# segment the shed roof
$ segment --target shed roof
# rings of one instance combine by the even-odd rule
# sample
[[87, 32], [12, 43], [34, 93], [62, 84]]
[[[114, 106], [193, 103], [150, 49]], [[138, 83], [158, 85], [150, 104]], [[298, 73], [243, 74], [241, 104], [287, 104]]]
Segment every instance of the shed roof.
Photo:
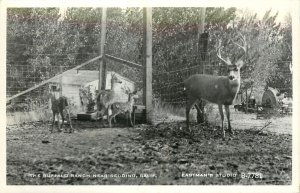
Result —
[[[83, 85], [92, 81], [97, 80], [99, 75], [98, 72], [99, 71], [81, 70], [73, 70], [63, 75], [62, 79], [62, 83], [65, 84], [79, 85]], [[51, 82], [58, 83], [60, 82], [60, 78], [56, 78]]]
[[[85, 70], [73, 70], [69, 72], [67, 72], [64, 76], [63, 74], [62, 82], [63, 84], [76, 85], [86, 85], [86, 84], [96, 80], [98, 80], [99, 74], [98, 74], [99, 72], [97, 71]], [[118, 76], [127, 81], [127, 82], [131, 82], [134, 83], [134, 82], [127, 78], [120, 75], [120, 74], [113, 72], [114, 73]], [[60, 81], [60, 77], [56, 78], [52, 81], [51, 82], [55, 83], [59, 83]], [[107, 74], [113, 73], [110, 71], [108, 71]]]

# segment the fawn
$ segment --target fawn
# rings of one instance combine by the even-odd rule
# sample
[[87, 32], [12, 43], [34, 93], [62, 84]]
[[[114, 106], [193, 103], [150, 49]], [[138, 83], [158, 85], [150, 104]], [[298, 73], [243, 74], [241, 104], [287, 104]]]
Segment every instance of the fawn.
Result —
[[[52, 94], [51, 97], [51, 109], [53, 114], [53, 118], [51, 132], [52, 134], [53, 130], [53, 129], [55, 121], [55, 117], [57, 114], [58, 122], [58, 130], [61, 131], [61, 129], [64, 123], [64, 111], [66, 111], [66, 112], [70, 126], [69, 133], [75, 132], [72, 126], [70, 115], [69, 111], [67, 107], [68, 105], [68, 101], [66, 97], [62, 96], [56, 98], [55, 94]], [[62, 119], [62, 123], [60, 126], [59, 119], [59, 114], [61, 115]]]
[[[223, 109], [224, 104], [228, 123], [228, 129], [231, 134], [233, 134], [230, 122], [230, 116], [229, 105], [232, 105], [234, 99], [239, 91], [241, 82], [240, 77], [240, 69], [243, 65], [243, 60], [239, 59], [235, 64], [232, 64], [228, 57], [226, 60], [221, 57], [221, 53], [220, 49], [221, 45], [221, 41], [219, 41], [219, 47], [217, 55], [219, 59], [226, 63], [228, 68], [228, 76], [218, 76], [199, 74], [193, 75], [184, 81], [187, 99], [186, 114], [186, 125], [189, 130], [189, 113], [191, 108], [195, 105], [197, 110], [197, 112], [202, 114], [199, 122], [203, 122], [204, 105], [203, 105], [206, 101], [217, 104], [219, 109], [219, 112], [221, 116], [222, 124], [223, 139], [225, 139], [225, 133], [223, 125], [224, 118]], [[247, 51], [246, 37], [242, 36], [242, 40], [245, 45], [242, 46], [234, 42], [234, 43], [244, 50], [245, 54]], [[198, 105], [194, 104], [196, 104], [198, 100]]]
[[136, 92], [132, 93], [127, 93], [129, 92], [125, 93], [128, 94], [128, 101], [126, 102], [117, 102], [113, 104], [112, 105], [112, 114], [109, 118], [109, 127], [111, 127], [111, 120], [116, 116], [121, 113], [127, 113], [127, 124], [128, 122], [128, 118], [130, 122], [130, 126], [133, 127], [133, 124], [131, 115], [133, 111], [134, 99], [139, 97], [138, 96], [137, 94], [136, 96]]
[[116, 91], [118, 84], [120, 84], [123, 82], [114, 74], [112, 74], [111, 83], [111, 90], [107, 90], [101, 91], [96, 95], [97, 113], [98, 116], [102, 116], [101, 117], [104, 123], [103, 117], [105, 112], [107, 113], [107, 121], [109, 117], [109, 109], [111, 109], [111, 105], [114, 103], [119, 101], [119, 97], [117, 91]]

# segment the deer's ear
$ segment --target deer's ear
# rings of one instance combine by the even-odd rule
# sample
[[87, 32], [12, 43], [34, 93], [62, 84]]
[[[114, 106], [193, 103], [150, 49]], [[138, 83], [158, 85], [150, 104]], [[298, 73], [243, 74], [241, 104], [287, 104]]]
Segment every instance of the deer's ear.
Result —
[[236, 66], [239, 68], [241, 68], [244, 64], [243, 60], [239, 60], [236, 62]]

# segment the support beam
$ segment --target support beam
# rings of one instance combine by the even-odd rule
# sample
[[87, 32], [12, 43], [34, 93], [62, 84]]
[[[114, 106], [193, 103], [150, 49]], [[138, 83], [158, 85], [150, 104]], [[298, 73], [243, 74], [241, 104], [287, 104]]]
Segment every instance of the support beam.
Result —
[[143, 8], [143, 53], [144, 79], [143, 102], [146, 107], [146, 119], [147, 123], [153, 123], [153, 117], [152, 96], [152, 8], [147, 7], [149, 8]]
[[106, 58], [114, 61], [117, 62], [124, 64], [125, 64], [130, 67], [141, 69], [143, 69], [143, 66], [139, 64], [129, 61], [110, 55], [106, 54], [105, 55]]
[[102, 60], [100, 60], [99, 65], [99, 79], [98, 90], [99, 92], [104, 89], [106, 89], [102, 87], [105, 87], [106, 64], [105, 61], [105, 48], [106, 30], [106, 22], [107, 8], [103, 7], [102, 10], [101, 26], [101, 30], [100, 47], [100, 56], [102, 56]]

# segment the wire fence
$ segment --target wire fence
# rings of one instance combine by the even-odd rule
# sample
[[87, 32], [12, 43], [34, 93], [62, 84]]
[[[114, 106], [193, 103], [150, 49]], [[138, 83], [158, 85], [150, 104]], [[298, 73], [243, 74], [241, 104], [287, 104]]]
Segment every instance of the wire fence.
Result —
[[[17, 94], [21, 91], [31, 87], [39, 82], [43, 81], [99, 55], [101, 27], [100, 19], [101, 15], [101, 9], [93, 9], [88, 13], [86, 8], [82, 10], [91, 15], [84, 17], [78, 17], [76, 9], [71, 10], [71, 16], [63, 21], [58, 20], [56, 14], [49, 9], [38, 8], [36, 9], [9, 9], [7, 17], [8, 30], [7, 53], [7, 97]], [[131, 59], [132, 54], [122, 55], [120, 45], [125, 45], [127, 36], [133, 37], [139, 33], [135, 26], [117, 21], [108, 17], [107, 24], [107, 36], [106, 53], [126, 59]], [[90, 65], [85, 67], [85, 69], [98, 70], [98, 65]], [[142, 37], [131, 38], [132, 41], [128, 45], [132, 44], [137, 45], [137, 41]], [[113, 68], [114, 63], [110, 62], [108, 68]], [[116, 11], [113, 7], [108, 13], [113, 13]], [[54, 37], [62, 41], [51, 41]], [[21, 29], [24, 34], [18, 34]], [[129, 46], [133, 49], [138, 46]], [[75, 14], [73, 18], [72, 14]]]
[[193, 74], [213, 74], [217, 75], [222, 74], [226, 68], [225, 66], [221, 65], [212, 52], [207, 49], [207, 45], [211, 38], [209, 38], [207, 33], [202, 33], [199, 39], [198, 33], [195, 29], [191, 29], [184, 34], [175, 34], [171, 42], [167, 39], [160, 44], [160, 46], [154, 49], [153, 57], [154, 59], [153, 64], [154, 68], [153, 73], [153, 87], [155, 98], [165, 104], [171, 104], [176, 106], [185, 104], [185, 95], [183, 85], [183, 81]]
[[[186, 31], [174, 34], [170, 37], [164, 37], [159, 40], [159, 44], [154, 43], [153, 54], [153, 91], [155, 99], [164, 104], [185, 105], [185, 94], [183, 86], [183, 81], [192, 75], [197, 74], [209, 74], [218, 76], [225, 75], [227, 68], [226, 64], [217, 57], [217, 51], [215, 45], [218, 41], [217, 37], [212, 35], [211, 38], [208, 33], [204, 33], [199, 37], [198, 32], [195, 28], [191, 28]], [[266, 84], [277, 89], [281, 92], [288, 92], [288, 96], [292, 96], [292, 74], [289, 66], [292, 61], [290, 60], [279, 60], [272, 65], [277, 66], [269, 77], [266, 77], [266, 81], [257, 84]], [[264, 66], [264, 64], [258, 64], [254, 63], [253, 65], [244, 65], [245, 67], [241, 69], [241, 73], [242, 85], [244, 79], [248, 79], [252, 77], [251, 73], [260, 73], [248, 68], [253, 68], [253, 66]], [[247, 58], [250, 61], [254, 61]]]
[[[199, 36], [197, 27], [173, 26], [168, 26], [168, 29], [164, 30], [157, 29], [153, 31], [153, 91], [154, 99], [168, 104], [179, 105], [184, 104], [185, 100], [183, 85], [183, 80], [194, 74], [209, 74], [220, 75], [224, 74], [226, 67], [217, 58], [215, 50], [209, 49], [217, 40], [210, 38], [208, 33], [204, 33]], [[78, 49], [62, 50], [59, 44], [49, 45], [50, 49], [41, 50], [38, 48], [47, 42], [47, 37], [42, 37], [36, 38], [33, 42], [19, 41], [13, 41], [9, 37], [7, 44], [7, 61], [6, 70], [7, 86], [6, 93], [7, 97], [12, 96], [43, 81], [53, 77], [82, 63], [98, 55], [99, 51], [100, 26], [98, 22], [74, 21], [68, 21], [71, 31], [68, 35], [69, 40], [84, 39], [83, 43], [79, 44]], [[110, 54], [127, 60], [142, 64], [142, 33], [141, 26], [136, 26], [126, 23], [120, 23], [109, 20], [107, 27], [107, 32], [106, 54]], [[135, 69], [107, 60], [107, 71], [111, 70], [119, 73], [135, 82], [139, 90], [142, 90], [143, 84], [143, 71]], [[29, 98], [42, 98], [48, 88], [43, 86], [17, 99], [23, 101]], [[98, 63], [94, 62], [81, 69], [98, 71]], [[287, 66], [282, 74], [289, 74], [288, 64], [292, 61], [282, 61], [281, 64]], [[39, 22], [30, 22], [27, 27], [36, 29]], [[26, 36], [37, 35], [36, 32], [30, 31]], [[283, 81], [287, 78], [283, 77], [277, 81]]]
[[[7, 60], [6, 69], [6, 97], [9, 98], [35, 86], [75, 67], [99, 55], [101, 27], [99, 17], [95, 23], [82, 20], [74, 21], [64, 21], [62, 26], [57, 20], [57, 18], [49, 18], [41, 22], [40, 20], [25, 16], [22, 21], [22, 16], [15, 17], [15, 14], [7, 14], [8, 26], [7, 51], [6, 56]], [[114, 56], [135, 62], [141, 64], [141, 57], [140, 44], [142, 37], [141, 29], [137, 30], [130, 24], [117, 22], [108, 18], [107, 24], [107, 33], [105, 53]], [[64, 92], [71, 92], [70, 86], [84, 86], [87, 80], [92, 81], [91, 75], [85, 75], [85, 77], [76, 76], [76, 72], [73, 77], [67, 74], [33, 90], [7, 102], [7, 113], [8, 117], [15, 117], [10, 113], [21, 112], [28, 112], [33, 110], [39, 112], [44, 112], [49, 109], [49, 88], [53, 85], [66, 84], [68, 85]], [[113, 71], [135, 82], [140, 89], [143, 85], [142, 79], [143, 71], [136, 69], [108, 59], [104, 60], [106, 65], [105, 71]], [[77, 70], [77, 71], [92, 71], [93, 80], [98, 80], [99, 59]], [[70, 96], [81, 95], [78, 93], [71, 93]], [[61, 28], [61, 31], [68, 29], [64, 32], [54, 31]], [[21, 29], [24, 33], [20, 35], [18, 29]], [[70, 106], [73, 106], [71, 97]], [[68, 81], [72, 77], [73, 82]], [[58, 41], [53, 41], [56, 37]]]

